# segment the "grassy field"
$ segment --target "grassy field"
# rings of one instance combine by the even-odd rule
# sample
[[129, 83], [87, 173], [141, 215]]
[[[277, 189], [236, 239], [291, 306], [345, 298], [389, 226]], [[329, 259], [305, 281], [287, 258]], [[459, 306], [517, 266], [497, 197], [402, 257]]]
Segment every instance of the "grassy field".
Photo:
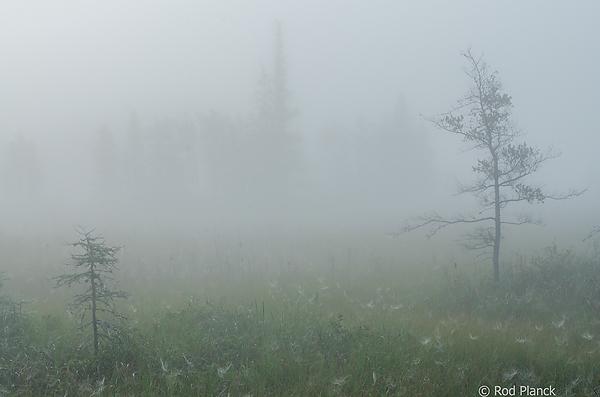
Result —
[[[10, 292], [5, 301], [33, 300], [29, 303], [2, 306], [0, 345], [0, 395], [55, 396], [385, 396], [478, 396], [482, 385], [508, 393], [514, 385], [517, 395], [542, 395], [551, 391], [560, 396], [600, 396], [600, 269], [597, 256], [591, 258], [551, 245], [535, 258], [516, 257], [503, 263], [501, 285], [491, 284], [489, 265], [454, 265], [454, 259], [407, 259], [397, 242], [351, 235], [345, 237], [281, 234], [276, 238], [177, 236], [168, 237], [130, 236], [115, 244], [123, 245], [118, 288], [131, 292], [131, 302], [119, 302], [119, 308], [128, 318], [128, 331], [109, 343], [103, 343], [96, 357], [84, 336], [75, 334], [76, 322], [65, 309], [76, 288], [53, 289], [51, 277], [62, 273], [68, 255], [64, 246], [52, 240], [5, 238], [1, 247], [8, 275], [1, 292]], [[538, 388], [522, 394], [520, 387]]]

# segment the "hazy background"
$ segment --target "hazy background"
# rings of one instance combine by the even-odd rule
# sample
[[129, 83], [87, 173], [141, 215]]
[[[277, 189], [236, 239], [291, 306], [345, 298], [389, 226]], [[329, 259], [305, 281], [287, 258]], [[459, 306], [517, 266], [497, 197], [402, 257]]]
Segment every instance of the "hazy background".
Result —
[[[251, 229], [257, 222], [262, 226], [372, 227], [382, 233], [399, 230], [406, 217], [434, 209], [446, 215], [471, 207], [471, 197], [453, 197], [456, 180], [467, 181], [478, 152], [461, 153], [461, 139], [433, 128], [420, 115], [432, 116], [447, 111], [470, 86], [461, 52], [470, 46], [476, 54], [482, 53], [513, 99], [515, 117], [529, 144], [545, 149], [551, 144], [564, 153], [532, 178], [550, 189], [590, 188], [582, 198], [530, 208], [546, 218], [546, 228], [525, 228], [524, 233], [548, 244], [555, 237], [565, 244], [578, 244], [600, 220], [598, 213], [599, 192], [597, 107], [600, 103], [599, 3], [591, 1], [476, 1], [397, 2], [323, 1], [210, 1], [4, 2], [0, 8], [0, 123], [1, 183], [0, 221], [6, 233], [64, 230], [80, 225], [106, 232], [114, 230], [199, 228], [210, 232], [222, 226]], [[260, 83], [263, 72], [273, 75], [277, 20], [281, 22], [289, 111], [298, 111], [285, 127], [286, 139], [276, 142], [261, 134]]]

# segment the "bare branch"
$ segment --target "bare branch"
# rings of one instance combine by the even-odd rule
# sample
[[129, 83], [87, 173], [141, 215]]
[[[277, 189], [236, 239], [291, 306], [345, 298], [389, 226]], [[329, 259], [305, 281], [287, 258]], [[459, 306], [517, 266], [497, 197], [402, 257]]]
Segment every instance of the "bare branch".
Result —
[[415, 230], [429, 225], [433, 226], [432, 230], [427, 234], [428, 238], [433, 236], [440, 230], [446, 227], [446, 226], [463, 223], [469, 224], [487, 221], [496, 219], [493, 217], [484, 217], [478, 218], [470, 216], [468, 217], [459, 213], [455, 218], [448, 219], [441, 216], [435, 212], [431, 213], [432, 214], [411, 218], [418, 223], [411, 225], [409, 224], [405, 226], [401, 232], [389, 233], [389, 235], [395, 236]]
[[595, 226], [589, 234], [589, 235], [582, 240], [584, 242], [593, 237], [595, 234], [600, 233], [600, 226]]
[[458, 241], [459, 245], [469, 251], [474, 250], [481, 250], [491, 248], [493, 248], [494, 234], [494, 228], [488, 228], [478, 227], [472, 232], [465, 234], [465, 238]]
[[579, 196], [585, 193], [588, 189], [587, 188], [583, 190], [576, 190], [570, 189], [568, 193], [564, 194], [561, 194], [555, 193], [551, 195], [547, 195], [546, 198], [552, 200], [563, 200]]

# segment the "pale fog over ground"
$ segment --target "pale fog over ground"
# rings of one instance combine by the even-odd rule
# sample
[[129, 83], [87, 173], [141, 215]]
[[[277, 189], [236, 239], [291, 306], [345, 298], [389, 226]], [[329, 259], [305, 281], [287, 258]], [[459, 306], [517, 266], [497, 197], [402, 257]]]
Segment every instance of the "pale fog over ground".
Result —
[[[600, 3], [593, 1], [341, 1], [202, 1], [4, 2], [0, 7], [0, 79], [1, 221], [4, 232], [26, 234], [39, 229], [50, 232], [80, 225], [106, 232], [116, 229], [183, 228], [251, 227], [255, 223], [332, 227], [367, 225], [384, 234], [399, 230], [407, 217], [432, 210], [448, 215], [470, 208], [473, 198], [454, 196], [457, 181], [469, 182], [472, 164], [483, 152], [465, 152], [460, 138], [436, 129], [424, 118], [448, 111], [470, 86], [461, 52], [470, 47], [475, 54], [482, 54], [514, 100], [514, 118], [526, 133], [525, 141], [544, 150], [551, 144], [563, 153], [530, 179], [552, 190], [589, 189], [582, 197], [530, 207], [545, 218], [545, 228], [526, 227], [525, 232], [549, 243], [556, 237], [563, 244], [580, 246], [583, 238], [600, 222], [598, 172], [600, 81], [600, 54], [598, 50]], [[290, 92], [283, 112], [290, 116], [283, 139], [265, 134], [264, 97], [269, 95], [273, 76], [284, 76], [283, 87]], [[285, 58], [284, 73], [276, 72], [277, 20], [281, 23], [280, 47]]]

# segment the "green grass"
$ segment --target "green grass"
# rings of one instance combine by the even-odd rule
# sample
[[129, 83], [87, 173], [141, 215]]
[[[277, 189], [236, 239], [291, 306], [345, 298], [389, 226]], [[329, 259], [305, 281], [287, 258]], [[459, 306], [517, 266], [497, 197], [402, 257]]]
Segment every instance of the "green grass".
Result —
[[[170, 244], [135, 244], [122, 259], [119, 288], [131, 292], [132, 300], [119, 307], [129, 318], [130, 331], [121, 339], [101, 344], [98, 356], [74, 332], [77, 324], [65, 313], [66, 303], [75, 290], [32, 289], [38, 301], [24, 306], [24, 312], [15, 317], [6, 312], [1, 319], [0, 352], [0, 394], [36, 396], [228, 396], [416, 396], [476, 396], [480, 385], [555, 387], [558, 395], [597, 395], [600, 391], [600, 270], [596, 261], [553, 246], [530, 263], [504, 264], [502, 284], [493, 287], [486, 268], [397, 264], [401, 259], [395, 250], [374, 249], [327, 246], [302, 240], [283, 249], [231, 242], [192, 241], [169, 251]], [[17, 273], [4, 287], [21, 283]], [[49, 267], [49, 274], [61, 268]]]

